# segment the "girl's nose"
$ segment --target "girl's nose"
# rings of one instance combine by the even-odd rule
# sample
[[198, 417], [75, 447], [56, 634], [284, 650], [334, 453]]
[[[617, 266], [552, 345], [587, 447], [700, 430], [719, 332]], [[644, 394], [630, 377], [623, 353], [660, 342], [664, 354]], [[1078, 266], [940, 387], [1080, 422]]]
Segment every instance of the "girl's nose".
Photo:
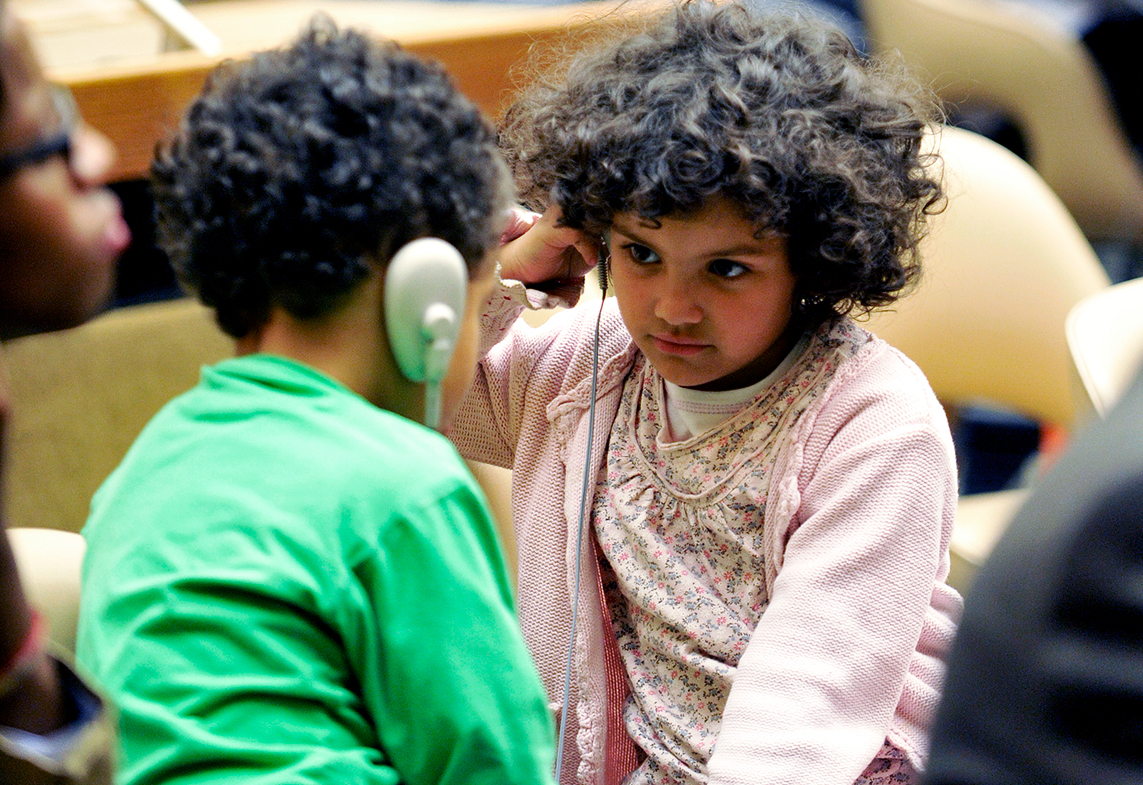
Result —
[[701, 321], [703, 314], [694, 285], [688, 281], [676, 279], [669, 275], [666, 276], [655, 303], [655, 316], [670, 325], [678, 325], [695, 324]]
[[114, 147], [108, 138], [88, 124], [80, 123], [74, 132], [73, 145], [70, 164], [73, 177], [82, 187], [99, 187], [106, 184], [115, 158]]

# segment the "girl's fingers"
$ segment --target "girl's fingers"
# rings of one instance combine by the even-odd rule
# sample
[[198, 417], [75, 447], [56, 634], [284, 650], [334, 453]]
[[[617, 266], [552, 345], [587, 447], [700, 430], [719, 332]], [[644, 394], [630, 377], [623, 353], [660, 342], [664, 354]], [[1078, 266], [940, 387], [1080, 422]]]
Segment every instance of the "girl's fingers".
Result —
[[541, 219], [541, 214], [533, 212], [519, 206], [513, 206], [508, 209], [508, 223], [501, 235], [500, 244], [503, 245], [521, 236], [525, 233]]
[[596, 267], [600, 260], [600, 245], [580, 232], [580, 239], [572, 245], [578, 253], [578, 262], [573, 258], [573, 267], [570, 271], [570, 277], [583, 277]]

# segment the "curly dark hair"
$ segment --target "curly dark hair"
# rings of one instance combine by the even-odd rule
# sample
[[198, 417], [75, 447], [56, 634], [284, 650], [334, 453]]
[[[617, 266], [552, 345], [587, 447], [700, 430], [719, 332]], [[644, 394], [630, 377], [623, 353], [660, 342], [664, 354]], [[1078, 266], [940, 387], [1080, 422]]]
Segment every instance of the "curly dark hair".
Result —
[[457, 247], [472, 270], [497, 241], [502, 213], [512, 199], [510, 181], [491, 126], [437, 65], [425, 63], [390, 42], [380, 42], [352, 30], [339, 30], [329, 18], [317, 17], [290, 47], [262, 52], [247, 61], [226, 63], [213, 72], [202, 95], [191, 105], [176, 136], [158, 147], [152, 171], [158, 243], [167, 253], [183, 285], [215, 310], [220, 326], [237, 338], [263, 323], [275, 304], [301, 319], [329, 313], [377, 264], [384, 265], [402, 245], [420, 236], [438, 236]]
[[730, 198], [761, 231], [775, 230], [787, 237], [791, 268], [796, 278], [795, 310], [815, 322], [892, 303], [919, 272], [917, 248], [926, 215], [943, 204], [939, 176], [921, 150], [925, 127], [938, 116], [937, 103], [899, 68], [860, 55], [845, 35], [824, 21], [796, 14], [762, 15], [740, 6], [696, 0], [681, 4], [646, 27], [575, 56], [564, 74], [550, 74], [516, 100], [504, 117], [500, 139], [524, 202], [537, 209], [558, 203], [567, 225], [602, 235], [617, 212], [634, 212], [649, 220], [696, 210], [714, 195]]

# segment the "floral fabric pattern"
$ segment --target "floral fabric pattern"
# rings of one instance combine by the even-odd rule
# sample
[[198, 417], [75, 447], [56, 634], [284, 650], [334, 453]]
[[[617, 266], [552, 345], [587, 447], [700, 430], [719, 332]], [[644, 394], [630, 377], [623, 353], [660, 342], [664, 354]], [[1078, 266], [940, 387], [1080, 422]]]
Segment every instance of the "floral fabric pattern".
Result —
[[901, 750], [887, 742], [870, 765], [856, 781], [854, 785], [907, 785], [917, 782], [919, 775]]

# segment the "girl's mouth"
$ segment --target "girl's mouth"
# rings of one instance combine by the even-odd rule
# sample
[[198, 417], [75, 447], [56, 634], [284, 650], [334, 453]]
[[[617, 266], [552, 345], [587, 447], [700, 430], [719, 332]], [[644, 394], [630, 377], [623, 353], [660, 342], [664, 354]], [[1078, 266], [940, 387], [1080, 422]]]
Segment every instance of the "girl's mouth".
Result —
[[650, 336], [657, 350], [664, 353], [682, 357], [688, 357], [696, 355], [706, 350], [709, 345], [699, 340], [663, 334]]

